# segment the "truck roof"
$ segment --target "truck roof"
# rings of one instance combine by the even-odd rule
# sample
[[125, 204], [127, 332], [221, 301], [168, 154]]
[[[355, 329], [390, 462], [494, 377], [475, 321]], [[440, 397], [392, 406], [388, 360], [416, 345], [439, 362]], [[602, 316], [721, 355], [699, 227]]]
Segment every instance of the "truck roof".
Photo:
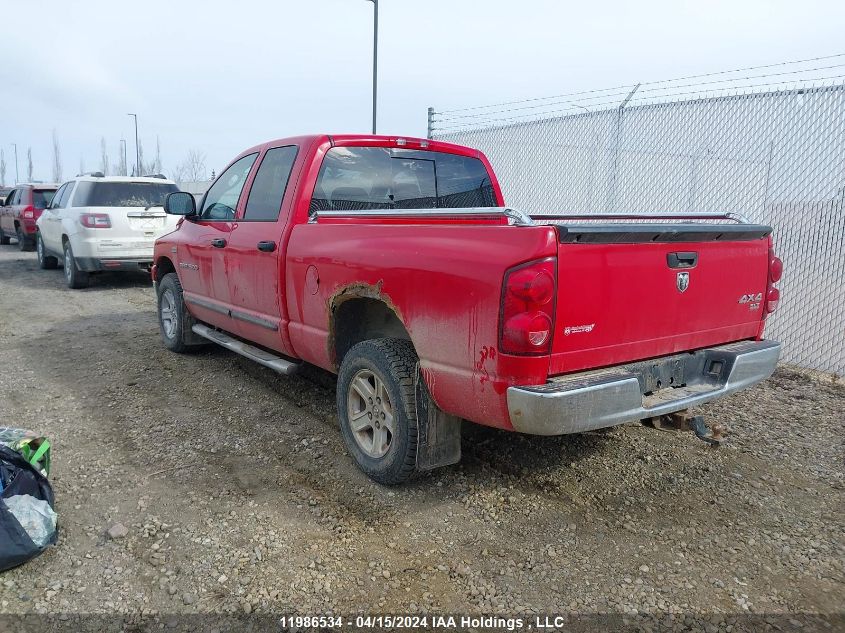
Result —
[[403, 147], [407, 149], [424, 149], [468, 156], [476, 157], [481, 153], [477, 150], [461, 145], [411, 136], [397, 135], [348, 134], [310, 134], [276, 139], [259, 144], [241, 152], [235, 160], [245, 155], [259, 151], [265, 146], [288, 145], [297, 145], [304, 146], [313, 143], [329, 142], [334, 146], [352, 146], [356, 145], [380, 147]]

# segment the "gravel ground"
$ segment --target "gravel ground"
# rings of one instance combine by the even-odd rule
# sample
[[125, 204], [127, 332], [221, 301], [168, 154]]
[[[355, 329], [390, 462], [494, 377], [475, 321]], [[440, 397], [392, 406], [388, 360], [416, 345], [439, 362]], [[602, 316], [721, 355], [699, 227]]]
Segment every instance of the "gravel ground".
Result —
[[359, 473], [347, 455], [335, 420], [334, 377], [316, 370], [286, 378], [213, 346], [186, 357], [167, 352], [159, 342], [152, 287], [144, 276], [100, 276], [84, 291], [67, 290], [60, 271], [38, 271], [34, 255], [0, 247], [0, 424], [27, 427], [48, 435], [54, 442], [53, 482], [60, 519], [59, 544], [28, 564], [0, 575], [0, 614], [98, 613], [132, 617], [178, 614], [537, 613], [692, 614], [703, 618], [702, 631], [727, 630], [743, 614], [776, 614], [775, 627], [799, 623], [798, 614], [822, 614], [822, 631], [845, 605], [843, 512], [843, 426], [845, 387], [786, 368], [750, 391], [702, 408], [702, 412], [732, 430], [728, 444], [713, 450], [689, 434], [656, 431], [633, 423], [607, 431], [555, 438], [519, 436], [465, 424], [462, 462], [396, 488], [379, 487]]

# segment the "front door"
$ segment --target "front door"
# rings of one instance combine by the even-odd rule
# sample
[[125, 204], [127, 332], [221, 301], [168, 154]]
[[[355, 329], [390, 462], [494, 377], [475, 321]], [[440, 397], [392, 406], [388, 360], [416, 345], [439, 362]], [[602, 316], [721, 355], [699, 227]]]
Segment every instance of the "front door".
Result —
[[185, 235], [177, 247], [177, 265], [185, 300], [189, 305], [191, 313], [200, 320], [228, 331], [234, 331], [234, 326], [230, 311], [229, 285], [227, 281], [226, 256], [240, 199], [250, 171], [258, 155], [253, 153], [236, 160], [219, 177], [205, 195], [197, 217], [186, 219], [180, 229]]
[[292, 353], [288, 341], [284, 305], [284, 268], [283, 235], [294, 187], [288, 185], [297, 152], [297, 146], [282, 146], [268, 149], [264, 154], [250, 186], [246, 199], [230, 234], [226, 255], [231, 310], [236, 334], [246, 339], [283, 353]]

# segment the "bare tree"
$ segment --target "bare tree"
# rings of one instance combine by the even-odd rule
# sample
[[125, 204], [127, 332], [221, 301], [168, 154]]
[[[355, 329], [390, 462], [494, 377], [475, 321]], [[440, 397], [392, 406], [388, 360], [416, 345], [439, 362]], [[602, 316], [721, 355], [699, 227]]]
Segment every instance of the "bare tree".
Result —
[[125, 142], [122, 138], [119, 143], [118, 152], [118, 162], [117, 175], [124, 176], [128, 176], [127, 167], [127, 163], [125, 153]]
[[184, 162], [186, 167], [186, 172], [187, 180], [193, 182], [206, 180], [207, 176], [206, 163], [206, 157], [204, 153], [195, 149], [191, 149], [187, 154]]
[[5, 186], [6, 166], [4, 151], [0, 148], [0, 186]]
[[156, 138], [156, 150], [155, 159], [152, 172], [159, 175], [162, 171], [161, 157], [160, 148], [160, 141], [158, 135]]
[[55, 127], [52, 131], [52, 147], [53, 151], [52, 172], [52, 180], [57, 183], [62, 181], [62, 169], [60, 145]]
[[100, 164], [101, 168], [100, 170], [104, 176], [109, 175], [109, 161], [105, 137], [101, 137], [101, 162]]
[[170, 179], [178, 183], [187, 182], [187, 170], [186, 166], [184, 162], [183, 162], [176, 165], [169, 170], [170, 175]]
[[31, 148], [27, 148], [27, 181], [32, 183], [33, 179], [33, 166]]

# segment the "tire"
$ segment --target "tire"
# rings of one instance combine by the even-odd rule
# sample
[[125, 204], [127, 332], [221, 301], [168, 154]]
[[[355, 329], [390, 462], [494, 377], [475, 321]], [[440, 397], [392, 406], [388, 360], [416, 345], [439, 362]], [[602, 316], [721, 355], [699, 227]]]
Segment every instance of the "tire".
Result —
[[177, 353], [184, 353], [203, 345], [196, 342], [197, 336], [193, 333], [192, 326], [197, 322], [187, 311], [184, 300], [182, 287], [176, 273], [167, 273], [157, 285], [157, 313], [161, 337], [166, 347], [170, 350]]
[[78, 267], [75, 260], [70, 242], [66, 241], [64, 244], [64, 269], [65, 277], [68, 287], [72, 289], [80, 289], [89, 286], [89, 273], [85, 271], [81, 271]]
[[345, 443], [359, 468], [374, 481], [388, 486], [404, 483], [415, 472], [418, 436], [415, 396], [415, 381], [418, 359], [410, 340], [384, 338], [365, 341], [354, 345], [343, 358], [338, 376], [337, 391], [338, 414]]
[[47, 255], [40, 232], [36, 233], [36, 254], [40, 269], [51, 270], [58, 268], [58, 259], [53, 256]]
[[20, 227], [16, 227], [16, 235], [18, 243], [19, 250], [23, 252], [29, 251], [33, 250], [33, 245], [31, 241], [26, 237]]
[[0, 245], [9, 245], [10, 243], [10, 238], [3, 233], [1, 229], [0, 232]]

